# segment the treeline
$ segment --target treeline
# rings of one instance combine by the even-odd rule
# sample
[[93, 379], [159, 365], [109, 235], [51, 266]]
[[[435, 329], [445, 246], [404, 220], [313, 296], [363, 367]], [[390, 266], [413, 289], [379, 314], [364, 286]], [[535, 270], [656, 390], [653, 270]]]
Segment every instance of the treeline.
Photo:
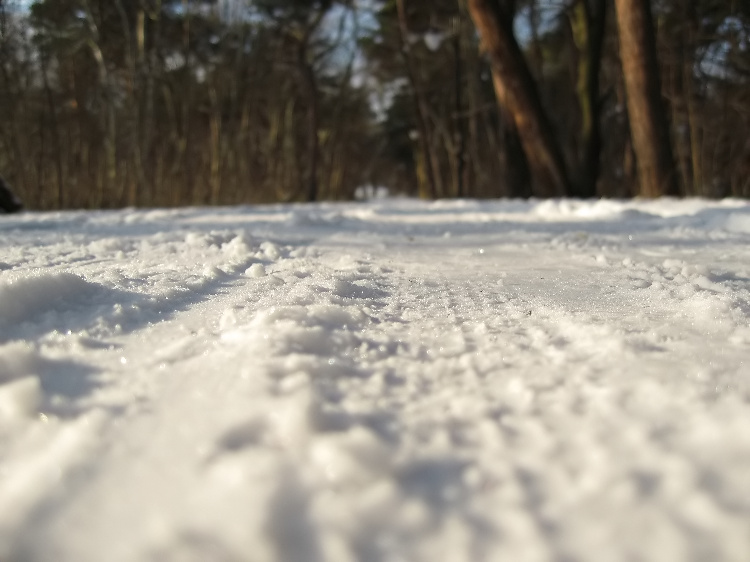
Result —
[[750, 2], [719, 0], [215, 0], [39, 0], [29, 3], [0, 0], [0, 171], [29, 209], [225, 204], [353, 198], [363, 186], [385, 186], [392, 192], [427, 197], [627, 196], [644, 195], [750, 196]]

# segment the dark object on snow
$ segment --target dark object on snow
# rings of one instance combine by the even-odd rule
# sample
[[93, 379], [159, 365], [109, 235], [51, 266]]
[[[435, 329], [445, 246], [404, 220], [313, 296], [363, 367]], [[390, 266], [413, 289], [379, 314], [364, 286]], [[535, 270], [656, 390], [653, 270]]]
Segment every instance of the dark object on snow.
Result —
[[5, 180], [0, 175], [0, 212], [9, 213], [19, 212], [24, 207], [20, 201], [13, 193]]

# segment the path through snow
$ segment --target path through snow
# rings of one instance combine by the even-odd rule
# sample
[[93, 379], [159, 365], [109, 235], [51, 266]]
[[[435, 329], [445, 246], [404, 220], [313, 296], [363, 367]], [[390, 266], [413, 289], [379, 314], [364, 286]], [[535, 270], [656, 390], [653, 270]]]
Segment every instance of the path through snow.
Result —
[[0, 560], [111, 561], [152, 560], [357, 561], [747, 561], [750, 556], [750, 210], [746, 203], [690, 201], [641, 202], [378, 202], [365, 204], [43, 214], [2, 218], [0, 234]]

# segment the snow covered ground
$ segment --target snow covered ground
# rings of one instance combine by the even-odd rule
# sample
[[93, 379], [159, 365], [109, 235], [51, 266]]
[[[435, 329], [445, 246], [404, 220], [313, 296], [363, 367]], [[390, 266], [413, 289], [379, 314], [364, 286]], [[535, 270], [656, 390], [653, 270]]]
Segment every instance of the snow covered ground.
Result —
[[0, 561], [166, 561], [431, 561], [750, 561], [750, 205], [737, 201], [573, 202], [435, 202], [388, 200], [356, 204], [34, 214], [0, 217]]

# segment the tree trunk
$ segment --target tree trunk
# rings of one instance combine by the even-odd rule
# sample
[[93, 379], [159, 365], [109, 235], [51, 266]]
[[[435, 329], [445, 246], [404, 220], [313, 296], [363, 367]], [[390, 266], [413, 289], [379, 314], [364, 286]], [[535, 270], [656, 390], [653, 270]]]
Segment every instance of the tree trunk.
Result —
[[197, 176], [200, 171], [197, 164], [197, 156], [194, 152], [193, 124], [191, 112], [195, 104], [194, 83], [192, 76], [194, 60], [192, 41], [192, 27], [193, 12], [190, 8], [188, 0], [182, 0], [181, 7], [184, 14], [181, 27], [182, 56], [184, 61], [184, 72], [180, 79], [181, 90], [174, 99], [175, 107], [179, 107], [179, 121], [175, 120], [177, 145], [177, 154], [174, 160], [173, 168], [171, 205], [176, 206], [188, 199], [193, 205], [206, 204], [206, 191], [201, 181], [197, 180]]
[[308, 52], [307, 37], [298, 44], [298, 62], [307, 104], [307, 136], [306, 140], [309, 165], [307, 172], [305, 191], [305, 197], [308, 202], [315, 202], [318, 198], [318, 173], [320, 149], [318, 136], [320, 121], [319, 94], [317, 84], [317, 80], [312, 64], [308, 59]]
[[[419, 146], [421, 151], [424, 169], [424, 176], [427, 184], [428, 196], [434, 199], [438, 197], [437, 177], [438, 167], [431, 148], [427, 116], [428, 112], [425, 99], [418, 87], [414, 65], [410, 52], [409, 35], [404, 0], [397, 0], [397, 7], [402, 56], [403, 55], [413, 99], [417, 121]], [[418, 177], [423, 175], [418, 173]]]
[[463, 112], [464, 108], [463, 93], [463, 75], [462, 30], [462, 20], [461, 7], [459, 3], [459, 14], [453, 19], [454, 87], [455, 91], [454, 102], [454, 156], [456, 160], [456, 172], [454, 182], [454, 195], [459, 198], [466, 196], [466, 141]]
[[503, 145], [505, 174], [507, 183], [503, 192], [503, 196], [527, 199], [533, 195], [532, 190], [531, 173], [521, 140], [511, 115], [506, 111], [501, 110], [500, 121], [500, 133]]
[[510, 10], [498, 0], [469, 0], [469, 9], [491, 63], [498, 103], [512, 115], [534, 179], [533, 193], [539, 196], [564, 196], [572, 192], [561, 150], [555, 137], [552, 125], [544, 111], [534, 80], [513, 33], [513, 19]]
[[655, 36], [649, 0], [615, 0], [620, 47], [620, 56], [622, 63], [626, 92], [629, 121], [636, 158], [640, 186], [639, 195], [646, 197], [654, 197], [678, 194], [678, 190], [666, 113], [661, 98], [660, 74], [656, 54]]
[[56, 207], [63, 210], [66, 206], [64, 187], [64, 176], [62, 158], [63, 157], [62, 146], [60, 139], [60, 132], [59, 121], [57, 115], [57, 109], [51, 87], [49, 82], [48, 71], [49, 62], [47, 54], [42, 52], [39, 58], [43, 87], [48, 105], [50, 114], [55, 156], [54, 160], [57, 177], [56, 192]]
[[97, 67], [100, 94], [99, 95], [102, 114], [100, 127], [103, 134], [104, 166], [104, 178], [100, 188], [100, 203], [110, 197], [116, 197], [117, 171], [116, 130], [116, 118], [113, 95], [113, 89], [103, 52], [100, 45], [101, 39], [99, 28], [94, 19], [94, 15], [88, 2], [85, 2], [85, 14], [90, 36], [87, 41], [88, 45]]
[[570, 20], [572, 33], [578, 52], [577, 77], [576, 91], [581, 115], [578, 148], [578, 169], [576, 175], [574, 195], [586, 198], [595, 197], [600, 169], [601, 140], [600, 119], [600, 97], [599, 92], [600, 70], [603, 47], [606, 15], [606, 0], [578, 0], [573, 7]]
[[209, 102], [209, 140], [209, 200], [211, 205], [218, 205], [221, 200], [221, 168], [222, 152], [221, 148], [222, 124], [221, 106], [218, 92], [215, 86], [211, 85], [208, 92]]
[[[128, 98], [125, 104], [127, 111], [127, 120], [129, 152], [133, 162], [126, 163], [125, 170], [129, 169], [131, 164], [134, 169], [134, 177], [130, 177], [125, 183], [127, 187], [124, 199], [125, 204], [129, 206], [137, 206], [139, 195], [146, 183], [140, 140], [140, 111], [138, 95], [139, 87], [139, 79], [136, 66], [139, 55], [131, 37], [130, 24], [126, 10], [121, 0], [116, 0], [115, 4], [120, 20], [124, 44], [125, 64], [127, 71], [127, 88]], [[140, 38], [136, 36], [136, 43], [140, 42]]]

